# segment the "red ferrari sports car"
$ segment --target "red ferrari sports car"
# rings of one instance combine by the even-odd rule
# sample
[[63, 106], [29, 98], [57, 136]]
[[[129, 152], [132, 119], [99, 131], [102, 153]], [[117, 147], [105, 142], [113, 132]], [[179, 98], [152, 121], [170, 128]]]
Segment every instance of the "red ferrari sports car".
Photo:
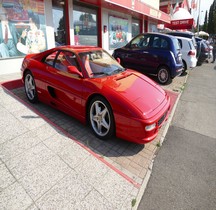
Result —
[[126, 140], [142, 144], [152, 141], [157, 136], [159, 128], [168, 117], [168, 112], [170, 108], [170, 98], [162, 88], [146, 76], [133, 70], [123, 68], [111, 55], [104, 50], [98, 47], [84, 46], [61, 46], [36, 54], [29, 54], [24, 58], [21, 69], [26, 95], [29, 101], [33, 103], [40, 101], [50, 105], [76, 118], [85, 124], [90, 124], [93, 133], [100, 139], [108, 139], [113, 135]]

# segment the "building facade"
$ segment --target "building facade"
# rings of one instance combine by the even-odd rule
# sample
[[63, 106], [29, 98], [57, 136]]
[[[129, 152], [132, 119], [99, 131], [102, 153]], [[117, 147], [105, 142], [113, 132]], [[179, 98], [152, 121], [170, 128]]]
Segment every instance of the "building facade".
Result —
[[158, 0], [94, 0], [5, 0], [1, 0], [0, 5], [0, 74], [7, 73], [18, 72], [20, 68], [24, 56], [30, 53], [36, 53], [61, 45], [92, 45], [101, 47], [111, 53], [114, 49], [125, 45], [133, 37], [142, 32], [154, 32], [158, 31], [157, 24], [170, 24], [170, 15], [160, 10], [160, 1]]

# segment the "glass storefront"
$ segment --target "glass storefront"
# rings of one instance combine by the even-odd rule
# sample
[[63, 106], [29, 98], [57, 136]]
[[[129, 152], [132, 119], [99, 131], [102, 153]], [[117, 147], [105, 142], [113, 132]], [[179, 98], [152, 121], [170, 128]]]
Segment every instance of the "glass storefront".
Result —
[[98, 32], [97, 23], [98, 19], [97, 14], [97, 9], [89, 8], [79, 5], [74, 5], [73, 10], [73, 15], [74, 35], [74, 41], [75, 45], [85, 45], [98, 46]]
[[46, 32], [45, 14], [44, 7], [44, 1], [33, 0], [25, 1], [7, 0], [3, 0], [5, 1], [0, 1], [0, 59], [23, 56], [30, 53], [35, 53], [43, 51], [47, 49]]
[[109, 16], [109, 48], [110, 50], [118, 48], [125, 46], [128, 41], [127, 42], [128, 26], [128, 19], [125, 19], [118, 17], [113, 16]]
[[65, 1], [52, 0], [52, 6], [53, 20], [54, 28], [55, 46], [56, 46], [66, 45], [67, 42], [66, 41], [67, 36], [66, 33], [66, 29], [65, 18], [66, 20], [65, 13]]
[[136, 19], [132, 19], [132, 38], [136, 36], [140, 33], [140, 20]]

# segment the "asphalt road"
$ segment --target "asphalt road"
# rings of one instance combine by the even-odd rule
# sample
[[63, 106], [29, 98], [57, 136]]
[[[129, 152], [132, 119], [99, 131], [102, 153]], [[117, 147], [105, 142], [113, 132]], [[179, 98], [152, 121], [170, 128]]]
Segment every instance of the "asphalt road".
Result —
[[185, 89], [179, 101], [174, 117], [163, 144], [158, 153], [155, 159], [150, 180], [138, 208], [140, 210], [198, 210], [216, 210], [216, 68], [215, 64], [207, 63], [190, 71]]

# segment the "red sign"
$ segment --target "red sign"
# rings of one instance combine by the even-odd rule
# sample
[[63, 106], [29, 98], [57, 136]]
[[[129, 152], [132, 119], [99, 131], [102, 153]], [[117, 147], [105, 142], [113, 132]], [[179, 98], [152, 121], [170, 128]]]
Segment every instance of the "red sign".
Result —
[[191, 29], [193, 27], [194, 21], [193, 19], [182, 19], [180, 20], [173, 20], [172, 19], [171, 24], [167, 24], [165, 27], [172, 29]]

